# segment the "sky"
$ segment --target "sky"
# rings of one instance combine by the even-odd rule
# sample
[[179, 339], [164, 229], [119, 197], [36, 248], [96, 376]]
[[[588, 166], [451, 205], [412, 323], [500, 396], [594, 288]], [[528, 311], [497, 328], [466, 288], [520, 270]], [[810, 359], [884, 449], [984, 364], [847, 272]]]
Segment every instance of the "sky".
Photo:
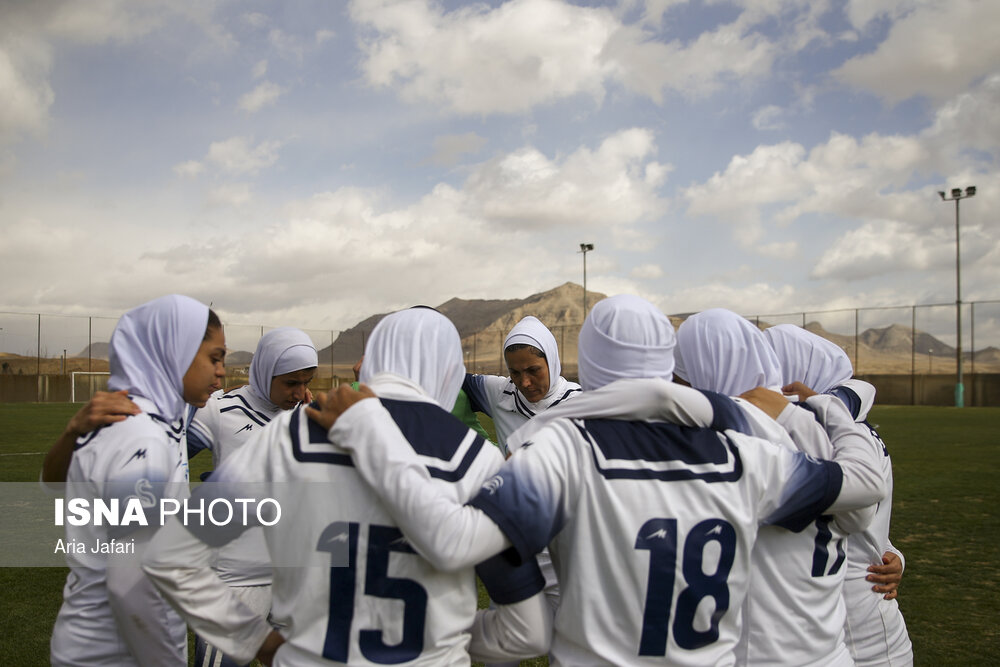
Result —
[[745, 314], [949, 302], [955, 299], [955, 206], [936, 192], [976, 185], [977, 195], [961, 202], [962, 299], [1000, 299], [1000, 39], [1000, 4], [994, 0], [624, 0], [613, 2], [518, 0], [499, 2], [272, 0], [0, 1], [0, 311], [109, 317], [164, 293], [185, 293], [213, 306], [227, 322], [321, 329], [343, 329], [372, 314], [449, 300], [522, 298], [584, 277], [580, 243], [596, 246], [586, 257], [588, 290], [639, 294], [670, 314], [723, 306]]

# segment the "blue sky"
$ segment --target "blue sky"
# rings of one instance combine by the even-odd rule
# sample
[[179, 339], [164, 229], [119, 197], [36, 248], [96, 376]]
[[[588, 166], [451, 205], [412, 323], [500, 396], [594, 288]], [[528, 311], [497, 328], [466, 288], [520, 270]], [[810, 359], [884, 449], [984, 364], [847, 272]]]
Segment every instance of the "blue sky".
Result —
[[41, 1], [0, 4], [0, 131], [0, 310], [111, 316], [165, 292], [182, 292], [213, 304], [226, 321], [337, 330], [375, 313], [449, 298], [519, 298], [582, 278], [581, 241], [597, 246], [588, 257], [588, 288], [609, 294], [635, 292], [672, 314], [720, 306], [752, 314], [954, 300], [954, 206], [940, 202], [937, 190], [977, 185], [978, 195], [962, 204], [963, 298], [997, 299], [1000, 279], [1000, 165], [1000, 4], [989, 0], [800, 0], [566, 2], [549, 0], [467, 3], [420, 0], [331, 2], [100, 0], [88, 3]]

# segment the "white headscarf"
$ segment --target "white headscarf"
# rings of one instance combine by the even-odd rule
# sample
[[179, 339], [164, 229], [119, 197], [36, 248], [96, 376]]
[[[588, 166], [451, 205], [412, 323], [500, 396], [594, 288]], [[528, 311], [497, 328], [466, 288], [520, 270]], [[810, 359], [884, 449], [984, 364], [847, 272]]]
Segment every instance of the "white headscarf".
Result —
[[154, 403], [161, 417], [169, 421], [176, 421], [184, 412], [183, 378], [196, 355], [206, 334], [209, 308], [188, 296], [168, 295], [131, 309], [120, 318], [111, 337], [109, 358], [111, 374], [107, 385], [113, 391], [125, 389]]
[[782, 384], [781, 370], [776, 354], [758, 328], [740, 315], [724, 309], [711, 309], [691, 316], [680, 325], [677, 332], [677, 350], [682, 359], [684, 377], [694, 388], [713, 391], [729, 396], [735, 396], [760, 386], [780, 391]]
[[599, 301], [587, 316], [579, 335], [579, 371], [581, 387], [587, 392], [624, 378], [654, 378], [671, 379], [674, 365], [673, 349], [676, 343], [675, 332], [669, 319], [651, 303], [635, 295], [618, 295]]
[[441, 313], [431, 308], [417, 307], [390, 314], [378, 323], [368, 339], [359, 378], [360, 382], [370, 383], [375, 376], [386, 373], [412, 381], [443, 408], [450, 411], [454, 405], [465, 376], [463, 356], [459, 334], [453, 323]]
[[269, 396], [272, 379], [279, 375], [318, 366], [318, 356], [312, 340], [301, 330], [290, 327], [280, 327], [265, 333], [258, 342], [249, 370], [251, 389], [262, 399], [272, 405]]
[[781, 366], [783, 383], [801, 382], [818, 393], [825, 393], [842, 384], [853, 376], [853, 369], [849, 358], [844, 350], [838, 345], [807, 330], [792, 324], [781, 324], [766, 329], [763, 333], [777, 355]]
[[557, 381], [561, 375], [561, 366], [557, 344], [553, 334], [540, 320], [533, 316], [526, 316], [513, 327], [505, 339], [503, 346], [504, 351], [512, 345], [525, 344], [532, 346], [544, 353], [547, 363], [549, 378], [549, 388], [542, 401], [556, 395], [557, 391], [561, 394], [560, 387]]

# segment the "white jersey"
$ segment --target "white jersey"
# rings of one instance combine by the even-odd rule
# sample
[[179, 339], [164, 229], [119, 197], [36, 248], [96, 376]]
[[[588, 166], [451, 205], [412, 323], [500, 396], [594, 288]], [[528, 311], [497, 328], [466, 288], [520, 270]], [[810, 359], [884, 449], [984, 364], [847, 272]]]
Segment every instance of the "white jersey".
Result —
[[857, 665], [912, 665], [912, 647], [903, 617], [896, 600], [885, 600], [882, 594], [872, 591], [872, 584], [866, 580], [868, 566], [882, 563], [882, 556], [891, 546], [889, 540], [893, 480], [891, 459], [887, 448], [875, 429], [867, 422], [868, 404], [862, 397], [864, 386], [857, 391], [852, 385], [861, 381], [852, 380], [830, 392], [842, 400], [861, 427], [867, 431], [872, 441], [882, 452], [882, 471], [888, 490], [886, 497], [879, 505], [871, 522], [865, 530], [852, 534], [847, 540], [847, 567], [844, 594], [847, 610], [845, 631], [848, 647]]
[[[276, 654], [273, 665], [353, 664], [468, 665], [469, 628], [476, 613], [477, 593], [472, 566], [455, 573], [440, 573], [412, 549], [375, 493], [356, 472], [349, 453], [328, 441], [326, 431], [309, 420], [301, 407], [276, 417], [268, 427], [224, 463], [197, 493], [217, 487], [239, 495], [242, 482], [252, 482], [258, 497], [264, 494], [280, 499], [284, 519], [263, 529], [275, 569], [271, 614], [287, 640]], [[497, 449], [436, 404], [419, 399], [403, 400], [383, 397], [381, 401], [444, 495], [465, 502], [503, 463]], [[247, 658], [246, 648], [233, 638], [231, 629], [217, 623], [210, 613], [187, 615], [195, 632], [233, 657]], [[167, 562], [146, 563], [146, 568], [183, 611], [197, 611], [197, 593], [178, 592]], [[493, 591], [509, 603], [538, 594], [543, 583], [536, 567], [531, 584], [507, 582], [521, 591]], [[216, 538], [189, 528], [193, 534], [210, 543]]]
[[[188, 451], [191, 456], [203, 449], [210, 450], [214, 466], [216, 469], [256, 433], [263, 429], [274, 417], [281, 413], [281, 409], [259, 398], [249, 384], [224, 393], [220, 391], [213, 395], [205, 406], [194, 411], [188, 430]], [[240, 586], [255, 586], [271, 584], [272, 568], [261, 528], [254, 528], [217, 550], [213, 567], [228, 584]]]
[[[67, 552], [70, 571], [63, 593], [64, 600], [52, 632], [51, 655], [52, 665], [91, 665], [186, 664], [186, 625], [138, 571], [138, 557], [146, 537], [120, 532], [126, 527], [88, 525], [76, 526], [66, 523], [66, 544], [84, 544], [87, 553]], [[188, 496], [188, 462], [184, 431], [180, 421], [170, 424], [158, 417], [153, 403], [143, 398], [131, 396], [143, 412], [80, 437], [67, 474], [66, 498], [117, 499], [123, 508], [127, 497], [137, 497], [146, 509], [158, 508], [161, 497], [182, 499]], [[139, 543], [132, 551], [121, 551], [123, 562], [108, 568], [112, 555], [91, 552], [95, 544], [113, 544], [111, 540], [124, 545]], [[155, 509], [147, 520], [154, 527], [158, 520]]]
[[760, 523], [771, 523], [795, 530], [807, 526], [839, 495], [842, 471], [836, 463], [819, 461], [738, 432], [746, 429], [745, 420], [736, 408], [717, 400], [714, 424], [719, 430], [683, 427], [661, 422], [637, 422], [602, 419], [557, 419], [535, 434], [471, 503], [487, 514], [504, 531], [522, 558], [528, 558], [548, 543], [560, 582], [563, 599], [555, 618], [555, 638], [549, 654], [553, 665], [732, 664], [740, 631], [740, 609], [749, 584], [751, 552]]
[[554, 386], [547, 397], [534, 403], [527, 401], [520, 393], [509, 377], [472, 374], [467, 374], [463, 388], [469, 399], [473, 411], [486, 413], [494, 422], [498, 443], [505, 454], [509, 453], [507, 446], [507, 437], [541, 411], [560, 404], [581, 392], [580, 386], [561, 377], [556, 378]]
[[[829, 515], [823, 515], [796, 533], [777, 526], [762, 526], [752, 551], [750, 587], [743, 609], [744, 628], [736, 654], [738, 665], [852, 665], [844, 636], [845, 607], [842, 591], [846, 571], [845, 556], [847, 532]], [[801, 451], [818, 459], [833, 459], [833, 444], [811, 411], [794, 406], [784, 409], [777, 422], [749, 403], [736, 398], [748, 420], [751, 435], [766, 439], [791, 451]], [[824, 421], [839, 419], [842, 426], [851, 422], [850, 416], [836, 404], [831, 414], [824, 413]], [[820, 397], [807, 404], [813, 409], [829, 408], [830, 397]]]

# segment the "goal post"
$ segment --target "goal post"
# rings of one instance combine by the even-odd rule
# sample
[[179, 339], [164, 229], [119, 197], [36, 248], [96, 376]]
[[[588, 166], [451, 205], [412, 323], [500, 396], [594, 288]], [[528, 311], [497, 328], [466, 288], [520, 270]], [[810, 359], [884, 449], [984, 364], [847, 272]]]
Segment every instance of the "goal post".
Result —
[[96, 391], [107, 391], [110, 372], [106, 371], [102, 372], [95, 372], [73, 371], [71, 374], [71, 403], [82, 402], [90, 399]]

